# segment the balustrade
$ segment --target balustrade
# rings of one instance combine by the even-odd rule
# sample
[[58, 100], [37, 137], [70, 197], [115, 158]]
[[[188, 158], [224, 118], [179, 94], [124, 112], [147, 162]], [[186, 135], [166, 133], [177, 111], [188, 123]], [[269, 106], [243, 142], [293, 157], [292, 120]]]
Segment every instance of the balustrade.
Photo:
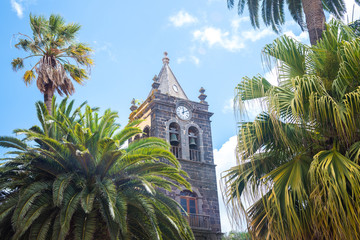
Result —
[[189, 154], [190, 152], [190, 160], [199, 162], [201, 161], [200, 156], [200, 151], [195, 149], [190, 149]]
[[176, 158], [182, 158], [181, 149], [180, 147], [176, 146], [171, 146], [171, 151], [174, 155]]
[[184, 217], [188, 220], [190, 227], [200, 229], [210, 229], [210, 216], [206, 215], [194, 214], [190, 214], [189, 212], [188, 216], [184, 215]]

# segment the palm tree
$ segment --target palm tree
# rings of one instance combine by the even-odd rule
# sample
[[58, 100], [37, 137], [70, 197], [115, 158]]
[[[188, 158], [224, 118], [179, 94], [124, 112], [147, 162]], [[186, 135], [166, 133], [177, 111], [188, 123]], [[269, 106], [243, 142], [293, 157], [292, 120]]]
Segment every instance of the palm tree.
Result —
[[14, 71], [24, 68], [24, 59], [36, 59], [32, 68], [24, 73], [23, 79], [26, 85], [31, 84], [37, 76], [37, 87], [44, 95], [44, 101], [50, 114], [51, 112], [51, 103], [55, 90], [61, 95], [71, 95], [74, 91], [74, 87], [68, 75], [75, 81], [80, 84], [89, 77], [87, 71], [79, 66], [84, 66], [89, 69], [93, 62], [90, 55], [92, 49], [83, 43], [77, 43], [74, 41], [77, 34], [80, 29], [80, 25], [74, 23], [66, 24], [63, 18], [58, 15], [51, 15], [48, 20], [41, 16], [34, 16], [30, 15], [30, 25], [33, 33], [31, 37], [25, 34], [19, 33], [20, 37], [15, 45], [15, 47], [29, 53], [26, 57], [13, 59], [11, 64]]
[[237, 149], [239, 164], [226, 172], [224, 177], [225, 189], [224, 193], [235, 217], [245, 213], [249, 231], [255, 239], [360, 239], [360, 157], [360, 40], [348, 27], [332, 20], [316, 45], [310, 47], [285, 36], [278, 38], [271, 44], [265, 46], [263, 53], [268, 63], [274, 61], [279, 71], [279, 86], [271, 85], [264, 77], [258, 76], [251, 78], [245, 77], [237, 87], [237, 105], [241, 116], [246, 113], [246, 100], [261, 101], [265, 109], [252, 121], [240, 121], [238, 136], [238, 145]]
[[53, 101], [53, 114], [49, 115], [44, 104], [39, 102], [36, 106], [41, 127], [35, 126], [29, 129], [15, 129], [16, 134], [25, 134], [25, 138], [21, 140], [13, 137], [0, 137], [0, 146], [13, 148], [0, 169], [0, 189], [6, 189], [0, 201], [0, 239], [67, 239], [105, 239], [193, 239], [193, 235], [187, 222], [180, 212], [180, 205], [162, 192], [174, 188], [191, 188], [185, 179], [186, 173], [180, 169], [179, 161], [169, 152], [169, 144], [158, 138], [143, 138], [124, 146], [129, 139], [142, 132], [137, 126], [139, 121], [132, 122], [119, 132], [119, 125], [115, 123], [118, 114], [107, 109], [102, 117], [95, 110], [86, 105], [84, 113], [79, 107], [73, 112], [73, 101], [68, 104], [65, 98], [58, 107]]
[[[343, 0], [287, 0], [286, 2], [290, 13], [295, 22], [299, 24], [302, 30], [308, 29], [311, 44], [314, 45], [321, 38], [323, 30], [325, 29], [325, 22], [326, 22], [324, 10], [332, 14], [338, 18], [342, 17], [346, 11], [346, 7]], [[266, 26], [271, 26], [275, 32], [279, 32], [282, 26], [285, 22], [285, 14], [284, 10], [285, 0], [238, 0], [238, 14], [240, 15], [244, 12], [245, 5], [248, 5], [248, 9], [250, 16], [251, 23], [253, 27], [259, 28], [259, 12], [261, 7], [261, 16]], [[227, 0], [228, 9], [233, 9], [235, 1], [233, 0]], [[360, 0], [355, 0], [356, 4], [360, 4]], [[304, 21], [304, 13], [306, 21]]]
[[360, 36], [360, 20], [356, 20], [349, 24], [349, 26], [359, 38]]

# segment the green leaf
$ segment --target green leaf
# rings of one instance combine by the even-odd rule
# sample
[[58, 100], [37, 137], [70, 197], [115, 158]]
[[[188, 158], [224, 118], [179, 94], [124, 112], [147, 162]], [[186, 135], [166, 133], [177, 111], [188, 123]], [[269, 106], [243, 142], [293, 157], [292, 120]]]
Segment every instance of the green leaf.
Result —
[[60, 234], [62, 239], [64, 237], [67, 235], [70, 228], [70, 224], [73, 217], [73, 215], [77, 209], [77, 207], [79, 203], [80, 197], [80, 193], [71, 187], [70, 186], [64, 194], [63, 206], [62, 207], [60, 213], [60, 221], [61, 229]]
[[23, 60], [22, 58], [15, 58], [17, 59], [13, 59], [12, 63], [11, 61], [12, 69], [15, 71], [17, 71], [23, 68], [24, 67]]
[[45, 240], [49, 239], [47, 238], [51, 224], [54, 219], [56, 212], [54, 212], [50, 215], [51, 216], [47, 215], [42, 218], [42, 221], [37, 221], [36, 223], [31, 226], [29, 238], [31, 240]]
[[75, 239], [84, 240], [92, 240], [95, 232], [97, 228], [98, 218], [97, 220], [97, 215], [95, 211], [90, 212], [92, 213], [86, 214], [85, 214], [81, 212], [75, 215], [74, 218], [74, 235]]
[[72, 174], [65, 174], [61, 175], [58, 175], [53, 184], [53, 201], [55, 206], [60, 206], [62, 203], [64, 195], [64, 192], [69, 184], [71, 183], [72, 179]]
[[81, 196], [81, 204], [82, 208], [86, 214], [88, 214], [93, 210], [93, 206], [96, 195], [94, 191], [90, 192], [89, 192], [88, 188], [84, 188], [82, 191]]

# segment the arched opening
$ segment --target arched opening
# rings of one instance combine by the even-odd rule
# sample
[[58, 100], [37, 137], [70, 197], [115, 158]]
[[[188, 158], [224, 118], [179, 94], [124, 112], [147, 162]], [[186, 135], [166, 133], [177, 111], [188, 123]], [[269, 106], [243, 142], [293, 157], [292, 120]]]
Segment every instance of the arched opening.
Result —
[[149, 137], [150, 135], [150, 127], [146, 126], [143, 131], [143, 133], [142, 137], [145, 138]]
[[182, 212], [185, 213], [185, 212], [190, 215], [191, 214], [198, 214], [197, 197], [196, 193], [192, 192], [188, 190], [184, 190], [180, 192], [180, 203], [182, 207]]
[[174, 122], [169, 125], [169, 139], [171, 147], [171, 151], [175, 156], [177, 158], [181, 158], [181, 147], [180, 126], [176, 123]]
[[201, 159], [200, 158], [199, 136], [199, 132], [197, 128], [192, 126], [188, 129], [189, 151], [190, 160], [195, 161], [199, 161], [199, 163]]
[[180, 200], [180, 204], [182, 208], [182, 214], [187, 217], [186, 218], [188, 221], [190, 226], [192, 227], [205, 229], [209, 229], [210, 227], [210, 216], [206, 215], [203, 215], [201, 210], [202, 204], [201, 196], [200, 196], [196, 193], [188, 190], [184, 190], [179, 193]]

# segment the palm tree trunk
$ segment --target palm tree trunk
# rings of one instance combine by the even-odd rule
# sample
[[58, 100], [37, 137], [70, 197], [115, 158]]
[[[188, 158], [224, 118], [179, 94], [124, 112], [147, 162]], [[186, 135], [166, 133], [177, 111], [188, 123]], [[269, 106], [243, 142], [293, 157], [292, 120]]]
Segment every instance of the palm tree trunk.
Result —
[[326, 21], [324, 12], [322, 2], [321, 0], [302, 0], [302, 4], [306, 19], [306, 22], [309, 34], [310, 40], [311, 45], [315, 45], [318, 39], [319, 40], [322, 36], [322, 32], [324, 31], [325, 27], [325, 21]]
[[48, 86], [47, 88], [46, 86], [46, 91], [44, 93], [44, 101], [48, 111], [51, 116], [52, 113], [52, 100], [54, 93], [54, 89], [53, 91], [52, 87]]

